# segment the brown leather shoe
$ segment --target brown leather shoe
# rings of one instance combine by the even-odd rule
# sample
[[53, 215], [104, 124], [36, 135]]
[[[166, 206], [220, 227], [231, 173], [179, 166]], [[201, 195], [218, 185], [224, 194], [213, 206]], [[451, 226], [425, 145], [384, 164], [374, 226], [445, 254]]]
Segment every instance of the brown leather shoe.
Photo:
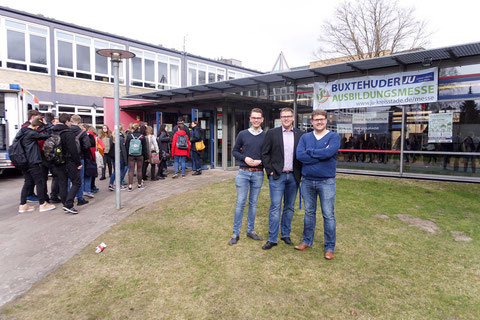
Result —
[[324, 257], [325, 259], [330, 260], [334, 259], [334, 252], [332, 251], [326, 251]]
[[307, 245], [303, 243], [297, 246], [295, 246], [295, 249], [301, 251], [305, 251], [303, 250], [308, 249], [312, 247]]

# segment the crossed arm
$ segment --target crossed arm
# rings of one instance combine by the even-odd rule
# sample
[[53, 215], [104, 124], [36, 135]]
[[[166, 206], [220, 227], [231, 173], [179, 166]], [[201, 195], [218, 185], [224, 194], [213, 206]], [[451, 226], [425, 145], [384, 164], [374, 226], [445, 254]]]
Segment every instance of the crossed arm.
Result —
[[336, 155], [340, 146], [340, 140], [338, 135], [334, 135], [329, 138], [328, 144], [324, 147], [319, 148], [315, 148], [310, 146], [307, 147], [306, 143], [305, 134], [300, 140], [297, 148], [296, 155], [298, 160], [305, 164], [314, 164], [323, 160], [328, 159]]

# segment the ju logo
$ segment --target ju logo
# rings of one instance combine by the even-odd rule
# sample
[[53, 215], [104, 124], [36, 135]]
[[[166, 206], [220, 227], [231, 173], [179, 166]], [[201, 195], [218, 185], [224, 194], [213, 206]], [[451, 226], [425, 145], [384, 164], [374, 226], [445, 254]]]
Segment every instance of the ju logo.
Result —
[[326, 102], [330, 98], [330, 94], [328, 90], [326, 89], [319, 89], [317, 94], [316, 96], [318, 103], [322, 104]]

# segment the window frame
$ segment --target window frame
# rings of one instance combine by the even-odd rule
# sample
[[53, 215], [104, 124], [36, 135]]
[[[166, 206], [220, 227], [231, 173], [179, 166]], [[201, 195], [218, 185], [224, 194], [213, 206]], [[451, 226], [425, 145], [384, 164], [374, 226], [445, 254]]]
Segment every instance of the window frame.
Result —
[[[47, 26], [9, 17], [3, 17], [2, 15], [0, 22], [1, 35], [0, 38], [2, 44], [2, 48], [0, 50], [0, 60], [2, 61], [1, 68], [6, 69], [24, 72], [29, 72], [37, 74], [50, 75], [50, 28]], [[10, 59], [8, 56], [8, 32], [9, 30], [23, 33], [24, 37], [24, 47], [25, 61], [14, 59]], [[45, 38], [45, 53], [46, 63], [44, 64], [32, 62], [31, 55], [31, 35]], [[24, 25], [25, 29], [20, 29], [13, 26], [7, 26], [8, 21], [15, 23]], [[20, 65], [24, 65], [25, 69], [21, 69], [8, 67], [9, 63]], [[45, 71], [35, 71], [31, 68], [40, 68]], [[45, 31], [45, 33], [35, 31], [34, 28]]]
[[[55, 56], [56, 60], [55, 71], [55, 76], [69, 78], [106, 83], [114, 83], [113, 74], [113, 70], [110, 62], [107, 59], [107, 74], [101, 72], [97, 72], [96, 67], [96, 52], [98, 49], [115, 48], [125, 50], [126, 46], [121, 44], [102, 39], [55, 28], [54, 30], [55, 38]], [[77, 55], [77, 45], [88, 46], [84, 41], [77, 41], [77, 37], [80, 39], [88, 39], [89, 43], [88, 45], [90, 57], [90, 71], [79, 70], [77, 67], [78, 62]], [[59, 41], [63, 41], [72, 44], [72, 68], [60, 67], [59, 64]], [[121, 86], [125, 84], [125, 63], [120, 64], [119, 80]], [[73, 38], [68, 40], [58, 36], [60, 32]], [[72, 73], [72, 75], [67, 75], [59, 74], [59, 71], [63, 71]], [[89, 75], [90, 78], [79, 77], [78, 74], [83, 75]], [[98, 45], [98, 43], [106, 44], [106, 46]]]

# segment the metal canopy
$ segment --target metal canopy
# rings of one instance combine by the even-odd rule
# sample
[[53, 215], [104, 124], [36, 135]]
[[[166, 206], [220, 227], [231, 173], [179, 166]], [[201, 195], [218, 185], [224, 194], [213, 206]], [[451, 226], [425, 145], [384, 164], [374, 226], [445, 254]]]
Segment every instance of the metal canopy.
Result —
[[467, 64], [480, 63], [480, 42], [469, 44], [403, 53], [392, 55], [323, 66], [307, 69], [272, 73], [230, 80], [175, 89], [132, 95], [126, 98], [132, 98], [154, 100], [168, 100], [173, 103], [178, 99], [183, 99], [188, 97], [192, 100], [200, 96], [215, 93], [236, 93], [245, 91], [286, 86], [308, 84], [317, 81], [330, 81], [343, 78], [352, 78], [362, 76], [366, 74], [377, 74], [403, 71], [408, 69], [413, 70], [424, 68], [424, 61], [431, 61], [431, 66], [439, 66], [446, 67]]

